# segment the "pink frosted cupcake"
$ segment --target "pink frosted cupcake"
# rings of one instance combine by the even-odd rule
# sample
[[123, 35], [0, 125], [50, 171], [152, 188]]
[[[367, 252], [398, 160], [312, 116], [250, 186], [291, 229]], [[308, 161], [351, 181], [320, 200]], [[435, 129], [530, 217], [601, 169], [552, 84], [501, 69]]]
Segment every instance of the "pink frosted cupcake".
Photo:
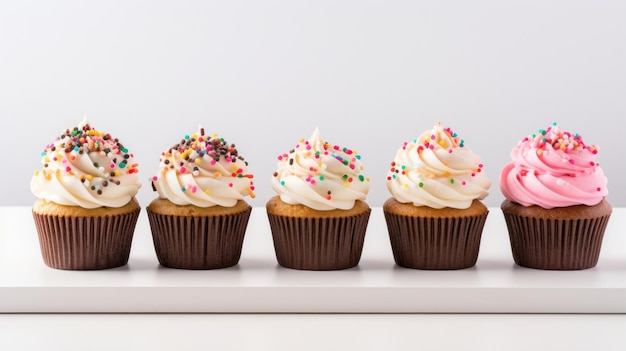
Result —
[[555, 270], [572, 270], [592, 268], [596, 265], [599, 258], [603, 236], [613, 207], [605, 200], [607, 193], [607, 179], [599, 165], [595, 160], [599, 147], [585, 144], [580, 135], [567, 132], [555, 124], [523, 139], [511, 152], [512, 162], [506, 165], [502, 171], [500, 179], [500, 189], [506, 198], [501, 206], [508, 227], [513, 257], [518, 265], [533, 268]]

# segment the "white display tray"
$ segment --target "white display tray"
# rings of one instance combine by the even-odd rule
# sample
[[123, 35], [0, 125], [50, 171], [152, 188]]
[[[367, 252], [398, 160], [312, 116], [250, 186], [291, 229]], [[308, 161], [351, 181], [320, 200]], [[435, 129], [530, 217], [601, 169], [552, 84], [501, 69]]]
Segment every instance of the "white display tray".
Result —
[[30, 207], [0, 207], [0, 313], [83, 313], [104, 312], [135, 313], [386, 313], [626, 313], [626, 208], [616, 208], [608, 224], [598, 265], [591, 269], [579, 271], [543, 271], [516, 266], [512, 259], [505, 223], [500, 208], [491, 208], [484, 231], [477, 266], [468, 269], [449, 271], [426, 271], [401, 268], [394, 264], [382, 208], [372, 208], [361, 261], [357, 267], [347, 270], [319, 272], [293, 270], [281, 267], [276, 262], [269, 226], [264, 208], [255, 206], [251, 216], [239, 265], [230, 268], [204, 271], [192, 271], [164, 268], [159, 265], [155, 255], [146, 213], [143, 209], [137, 226], [128, 265], [115, 269], [96, 271], [65, 271], [48, 268], [42, 261]]

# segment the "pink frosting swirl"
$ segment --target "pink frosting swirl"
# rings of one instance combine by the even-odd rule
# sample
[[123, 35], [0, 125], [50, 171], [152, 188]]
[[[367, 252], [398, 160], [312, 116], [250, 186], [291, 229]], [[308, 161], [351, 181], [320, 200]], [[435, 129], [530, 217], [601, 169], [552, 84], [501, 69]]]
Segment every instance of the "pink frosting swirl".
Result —
[[565, 131], [555, 123], [550, 127], [524, 138], [511, 152], [512, 162], [506, 165], [502, 171], [500, 178], [500, 188], [503, 194], [507, 199], [525, 206], [537, 205], [547, 209], [585, 204], [590, 206], [598, 204], [607, 194], [607, 179], [599, 165], [595, 160], [599, 148], [594, 145], [585, 145], [580, 135]]

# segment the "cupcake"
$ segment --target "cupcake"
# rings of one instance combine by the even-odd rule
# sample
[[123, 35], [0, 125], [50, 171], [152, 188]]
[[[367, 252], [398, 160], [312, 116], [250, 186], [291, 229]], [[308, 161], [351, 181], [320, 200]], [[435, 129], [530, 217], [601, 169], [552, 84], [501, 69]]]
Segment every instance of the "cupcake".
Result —
[[488, 213], [487, 207], [480, 201], [487, 196], [491, 182], [484, 173], [481, 161], [450, 128], [445, 128], [438, 122], [432, 129], [425, 132], [411, 142], [405, 142], [397, 152], [388, 173], [386, 184], [391, 196], [382, 206], [387, 226], [395, 262], [399, 266], [418, 269], [444, 270], [468, 268], [475, 265], [478, 257], [482, 232]]
[[186, 136], [161, 154], [159, 173], [150, 179], [153, 189], [159, 195], [147, 206], [147, 211], [157, 257], [160, 264], [166, 267], [184, 269], [214, 269], [234, 266], [239, 262], [245, 233], [252, 208], [245, 200], [246, 196], [254, 197], [253, 175], [248, 172], [248, 165], [235, 146], [216, 134], [206, 135], [202, 127], [197, 132]]
[[284, 267], [303, 270], [336, 270], [354, 267], [358, 264], [362, 252], [365, 234], [371, 210], [365, 201], [369, 188], [369, 179], [362, 175], [361, 157], [355, 150], [323, 141], [317, 128], [309, 140], [302, 139], [290, 152], [278, 156], [278, 164], [271, 180], [272, 187], [278, 195], [273, 197], [267, 202], [266, 207], [278, 263]]
[[53, 143], [47, 145], [41, 153], [43, 168], [35, 173], [30, 183], [31, 191], [38, 199], [33, 206], [32, 211], [44, 262], [49, 267], [68, 270], [91, 270], [112, 268], [124, 265], [128, 262], [135, 225], [141, 208], [135, 198], [139, 188], [137, 164], [133, 160], [133, 156], [120, 141], [109, 134], [92, 128], [85, 119], [76, 127], [62, 131]]
[[511, 153], [512, 161], [503, 168], [500, 178], [500, 188], [506, 199], [502, 202], [501, 207], [508, 229], [513, 257], [517, 265], [531, 268], [551, 270], [576, 270], [594, 267], [598, 261], [603, 237], [612, 209], [611, 205], [606, 201], [607, 189], [607, 179], [599, 165], [595, 160], [599, 147], [583, 143], [582, 136], [565, 131], [555, 123], [550, 127], [526, 137], [514, 147]]

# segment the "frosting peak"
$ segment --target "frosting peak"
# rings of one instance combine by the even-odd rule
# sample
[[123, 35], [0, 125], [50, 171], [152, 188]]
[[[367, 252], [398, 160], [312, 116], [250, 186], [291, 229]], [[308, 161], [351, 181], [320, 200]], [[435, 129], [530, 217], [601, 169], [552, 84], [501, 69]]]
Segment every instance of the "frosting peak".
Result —
[[236, 149], [235, 144], [231, 144], [216, 134], [206, 136], [203, 128], [199, 127], [196, 133], [184, 136], [182, 140], [162, 153], [160, 159], [160, 172], [150, 179], [154, 190], [158, 192], [159, 196], [178, 205], [192, 205], [200, 207], [210, 207], [215, 206], [232, 207], [247, 195], [254, 197], [253, 175], [248, 172], [248, 164]]
[[356, 200], [365, 201], [369, 188], [369, 179], [361, 174], [363, 167], [360, 161], [361, 157], [355, 150], [326, 142], [321, 137], [317, 127], [308, 140], [301, 139], [295, 148], [284, 154], [278, 155], [278, 165], [271, 182], [273, 188], [279, 195], [282, 201], [289, 204], [301, 204], [316, 210], [352, 209]]
[[85, 118], [78, 126], [71, 129], [65, 129], [53, 143], [47, 145], [41, 154], [44, 167], [41, 171], [36, 171], [31, 181], [31, 190], [36, 196], [62, 205], [79, 206], [84, 208], [113, 207], [121, 207], [127, 204], [138, 191], [140, 187], [137, 176], [138, 169], [133, 156], [120, 141], [109, 134], [92, 128]]
[[564, 207], [583, 204], [591, 206], [600, 202], [607, 194], [607, 179], [599, 165], [595, 160], [599, 148], [594, 145], [586, 145], [580, 135], [567, 132], [555, 123], [550, 126], [524, 138], [511, 151], [512, 162], [506, 165], [502, 171], [500, 179], [500, 188], [504, 196], [508, 199], [525, 206], [537, 205], [547, 209], [557, 207]]
[[491, 182], [484, 173], [482, 164], [479, 157], [466, 147], [464, 142], [451, 128], [444, 128], [438, 121], [433, 128], [423, 133], [416, 139], [410, 142], [405, 142], [397, 152], [387, 176], [387, 188], [394, 198], [401, 203], [412, 203], [416, 206], [426, 206], [437, 209], [447, 207], [461, 209], [469, 208], [474, 199], [480, 200], [487, 197]]

